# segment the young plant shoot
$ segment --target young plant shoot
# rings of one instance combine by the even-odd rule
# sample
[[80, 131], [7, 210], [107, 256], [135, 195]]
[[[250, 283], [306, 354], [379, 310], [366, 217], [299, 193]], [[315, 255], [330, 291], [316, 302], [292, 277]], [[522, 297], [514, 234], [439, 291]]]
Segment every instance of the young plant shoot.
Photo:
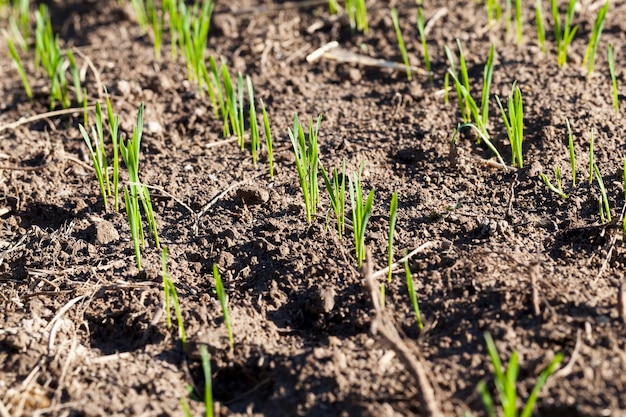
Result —
[[501, 102], [498, 96], [496, 96], [496, 100], [501, 111], [503, 120], [505, 125], [510, 144], [512, 155], [512, 165], [523, 169], [523, 151], [522, 147], [523, 141], [523, 126], [524, 122], [523, 117], [523, 105], [521, 91], [515, 82], [514, 82], [511, 93], [508, 99], [508, 108], [509, 116], [507, 117]]
[[425, 31], [425, 27], [424, 23], [422, 7], [418, 5], [417, 20], [417, 25], [421, 43], [422, 45], [423, 56], [424, 64], [428, 74], [429, 79], [432, 83], [432, 74], [430, 58], [427, 43]]
[[399, 25], [398, 16], [396, 8], [392, 8], [391, 15], [395, 30], [398, 44], [403, 60], [406, 70], [407, 79], [411, 82], [412, 77], [411, 72], [411, 68], [406, 48]]
[[267, 154], [269, 169], [269, 175], [271, 181], [274, 177], [274, 168], [273, 147], [271, 129], [269, 120], [263, 100], [259, 101], [261, 103], [263, 122], [265, 137], [265, 141], [267, 150]]
[[609, 0], [606, 0], [605, 4], [600, 10], [595, 21], [591, 37], [589, 41], [583, 61], [583, 66], [586, 65], [587, 67], [587, 73], [589, 77], [593, 71], [597, 50], [600, 38], [603, 28], [605, 20], [609, 5]]
[[337, 168], [334, 168], [332, 172], [332, 177], [330, 177], [322, 165], [320, 165], [320, 171], [322, 175], [324, 183], [329, 195], [332, 209], [334, 211], [336, 220], [338, 234], [340, 239], [342, 237], [345, 229], [345, 168], [346, 164], [344, 159], [342, 165], [340, 173]]
[[26, 94], [29, 99], [32, 99], [33, 95], [22, 63], [18, 53], [15, 47], [14, 43], [6, 31], [3, 30], [2, 32], [7, 41], [7, 45], [9, 50], [10, 55], [14, 62], [23, 85]]
[[555, 172], [557, 184], [556, 186], [553, 185], [545, 174], [541, 173], [540, 175], [544, 183], [549, 190], [559, 195], [560, 198], [566, 199], [568, 196], [563, 192], [562, 184], [560, 168], [558, 166], [555, 168]]
[[214, 415], [213, 397], [212, 388], [212, 375], [210, 359], [210, 355], [208, 352], [206, 345], [200, 345], [200, 351], [203, 373], [204, 373], [205, 387], [204, 393], [205, 413], [205, 417], [213, 417]]
[[345, 8], [347, 12], [351, 27], [353, 30], [355, 29], [363, 33], [366, 33], [368, 29], [368, 19], [366, 5], [365, 0], [345, 0]]
[[248, 91], [249, 103], [249, 116], [250, 136], [250, 140], [252, 159], [255, 166], [257, 162], [257, 156], [260, 149], [260, 137], [257, 119], [254, 96], [254, 92], [251, 80], [249, 76], [246, 76], [246, 82]]
[[548, 379], [556, 370], [563, 358], [563, 353], [558, 353], [545, 369], [541, 372], [534, 387], [520, 412], [517, 407], [518, 399], [516, 383], [519, 370], [518, 356], [517, 352], [513, 352], [506, 368], [504, 370], [494, 342], [489, 333], [487, 331], [484, 335], [487, 347], [487, 351], [494, 369], [494, 381], [501, 405], [502, 413], [496, 413], [493, 400], [485, 382], [481, 381], [478, 386], [478, 390], [485, 406], [488, 416], [492, 416], [501, 415], [505, 417], [531, 417], [539, 394], [544, 385]]
[[572, 28], [571, 25], [577, 0], [570, 0], [567, 8], [564, 22], [562, 28], [559, 13], [557, 0], [550, 0], [553, 19], [554, 21], [554, 31], [557, 47], [557, 61], [559, 66], [562, 67], [567, 63], [567, 54], [568, 48], [572, 41], [578, 29], [578, 25]]
[[484, 66], [482, 95], [479, 108], [475, 99], [471, 96], [469, 84], [469, 77], [466, 63], [460, 41], [457, 40], [459, 51], [460, 74], [461, 80], [457, 77], [451, 52], [447, 47], [445, 48], [450, 64], [450, 68], [448, 73], [454, 81], [463, 120], [465, 124], [472, 123], [480, 133], [479, 136], [479, 141], [487, 136], [487, 144], [489, 147], [489, 134], [487, 130], [487, 126], [489, 115], [489, 99], [491, 82], [493, 73], [494, 51], [494, 46], [491, 45], [486, 65]]
[[517, 43], [518, 45], [522, 43], [523, 36], [522, 27], [523, 23], [522, 8], [522, 0], [515, 0], [515, 11], [516, 33], [516, 37]]
[[592, 184], [594, 177], [594, 164], [595, 166], [594, 157], [594, 129], [592, 128], [590, 132], [589, 158], [589, 184]]
[[310, 223], [313, 217], [317, 212], [317, 208], [319, 204], [318, 171], [319, 163], [317, 139], [322, 116], [318, 116], [315, 126], [312, 119], [309, 120], [308, 139], [306, 136], [302, 125], [295, 113], [293, 130], [288, 127], [288, 133], [294, 149], [296, 167], [300, 184], [303, 194], [307, 221]]
[[222, 309], [224, 322], [225, 326], [227, 330], [229, 346], [232, 353], [234, 349], [234, 342], [232, 328], [229, 314], [228, 305], [228, 298], [226, 294], [224, 289], [222, 280], [219, 272], [217, 264], [213, 264], [213, 275], [215, 282], [216, 289], [216, 293]]
[[601, 195], [599, 201], [599, 207], [600, 217], [602, 222], [611, 222], [612, 220], [608, 198], [605, 186], [598, 166], [594, 163], [593, 167], [595, 176], [599, 186]]
[[112, 195], [108, 172], [108, 164], [104, 144], [104, 139], [101, 107], [99, 101], [96, 104], [96, 126], [91, 126], [92, 139], [84, 126], [79, 123], [79, 129], [88, 148], [93, 163], [103, 200], [105, 211], [108, 211], [108, 201], [107, 197]]
[[542, 8], [542, 0], [536, 0], [535, 9], [535, 20], [536, 24], [537, 32], [538, 43], [541, 49], [544, 54], [546, 53], [545, 32], [543, 15]]
[[166, 320], [167, 328], [171, 329], [172, 324], [171, 317], [171, 305], [173, 304], [175, 313], [177, 320], [179, 332], [183, 348], [185, 347], [186, 341], [186, 334], [178, 297], [176, 289], [174, 284], [170, 278], [167, 269], [167, 256], [168, 252], [167, 247], [163, 246], [161, 259], [162, 263], [162, 269]]
[[408, 257], [405, 260], [405, 273], [408, 292], [411, 303], [415, 314], [419, 329], [422, 330], [424, 326], [422, 319], [416, 292], [415, 292], [412, 274], [409, 267], [408, 262]]
[[613, 45], [609, 43], [607, 55], [609, 68], [612, 84], [613, 100], [613, 104], [615, 112], [619, 114], [619, 104], [617, 82], [616, 77], [614, 60]]
[[570, 161], [571, 171], [572, 187], [576, 187], [576, 168], [575, 151], [574, 147], [573, 136], [570, 124], [568, 119], [566, 117], [566, 122], [568, 134], [568, 145]]
[[363, 163], [361, 163], [358, 171], [349, 178], [349, 188], [352, 211], [353, 230], [357, 262], [359, 267], [361, 267], [366, 255], [365, 250], [365, 233], [372, 209], [375, 189], [371, 189], [364, 203], [361, 179], [361, 175], [363, 168]]
[[392, 277], [392, 270], [391, 266], [393, 263], [393, 257], [394, 253], [393, 248], [394, 233], [396, 224], [397, 216], [397, 208], [398, 202], [397, 193], [393, 193], [390, 205], [389, 218], [388, 245], [388, 252], [387, 250], [388, 257], [387, 261], [388, 271], [388, 281], [390, 284]]

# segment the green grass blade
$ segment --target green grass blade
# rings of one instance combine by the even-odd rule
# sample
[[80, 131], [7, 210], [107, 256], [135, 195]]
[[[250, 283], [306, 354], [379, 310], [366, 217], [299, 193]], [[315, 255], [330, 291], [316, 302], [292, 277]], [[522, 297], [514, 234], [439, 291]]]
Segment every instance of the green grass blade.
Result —
[[390, 205], [389, 218], [388, 244], [388, 282], [391, 282], [392, 276], [392, 271], [391, 266], [393, 262], [393, 244], [395, 227], [396, 225], [398, 200], [397, 193], [393, 193]]
[[13, 42], [5, 31], [3, 29], [3, 33], [6, 39], [9, 50], [10, 55], [14, 62], [23, 85], [26, 94], [29, 99], [32, 99], [33, 96], [23, 65]]
[[262, 111], [263, 122], [267, 152], [268, 155], [269, 173], [270, 180], [273, 180], [274, 176], [274, 169], [273, 146], [272, 137], [270, 124], [269, 120], [263, 100], [260, 100]]
[[572, 175], [572, 187], [575, 187], [576, 183], [576, 170], [575, 151], [574, 147], [573, 136], [570, 123], [566, 117], [566, 123], [568, 134], [568, 147], [569, 151], [570, 163]]
[[484, 68], [483, 79], [483, 88], [481, 100], [481, 121], [483, 126], [487, 126], [489, 114], [489, 106], [490, 90], [492, 79], [493, 74], [494, 52], [495, 49], [492, 43], [489, 53], [488, 57], [487, 62]]
[[616, 77], [614, 60], [613, 45], [609, 43], [608, 49], [607, 56], [610, 74], [612, 82], [613, 101], [613, 105], [615, 110], [615, 112], [619, 114], [619, 103], [617, 83]]
[[215, 281], [216, 289], [216, 293], [222, 309], [223, 317], [225, 326], [227, 330], [229, 345], [231, 352], [234, 350], [234, 341], [231, 323], [229, 314], [228, 305], [228, 298], [224, 289], [223, 283], [221, 278], [217, 264], [213, 264], [213, 276]]
[[541, 390], [550, 376], [555, 372], [558, 366], [561, 362], [563, 358], [563, 354], [559, 352], [555, 357], [550, 363], [546, 369], [542, 371], [521, 413], [519, 417], [531, 417], [536, 401]]
[[205, 413], [205, 417], [213, 417], [214, 413], [213, 407], [212, 378], [210, 358], [206, 345], [200, 345], [200, 351], [203, 373], [204, 373], [205, 385], [204, 400], [206, 409]]
[[404, 41], [402, 35], [399, 24], [397, 11], [395, 7], [391, 11], [391, 15], [397, 38], [398, 45], [404, 62], [407, 78], [411, 82], [412, 77], [410, 64]]

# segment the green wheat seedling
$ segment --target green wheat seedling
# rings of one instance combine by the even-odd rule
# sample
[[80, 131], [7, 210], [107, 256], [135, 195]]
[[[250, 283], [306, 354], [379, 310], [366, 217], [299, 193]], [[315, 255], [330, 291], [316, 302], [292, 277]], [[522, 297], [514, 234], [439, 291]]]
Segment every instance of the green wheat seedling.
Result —
[[[515, 15], [516, 37], [517, 44], [521, 44], [522, 38], [522, 15], [521, 0], [515, 0]], [[511, 31], [512, 11], [512, 7], [511, 0], [506, 0], [505, 5], [505, 25], [507, 37]]]
[[316, 214], [319, 201], [318, 174], [319, 160], [317, 139], [322, 116], [318, 116], [315, 126], [312, 119], [309, 120], [308, 137], [305, 137], [304, 129], [295, 113], [293, 130], [288, 127], [288, 133], [294, 149], [296, 167], [300, 185], [303, 194], [305, 205], [306, 217], [309, 224], [312, 220], [312, 216]]
[[70, 71], [72, 78], [75, 90], [76, 99], [79, 103], [83, 103], [83, 93], [80, 78], [80, 74], [73, 54], [70, 48], [66, 52], [66, 54], [69, 64]]
[[204, 70], [205, 78], [205, 83], [207, 86], [212, 104], [215, 117], [217, 118], [221, 117], [223, 125], [223, 136], [227, 137], [231, 135], [229, 120], [230, 113], [227, 104], [226, 105], [228, 99], [225, 92], [223, 92], [222, 84], [220, 82], [220, 75], [224, 70], [228, 72], [226, 66], [223, 62], [219, 69], [213, 56], [209, 56], [209, 67], [210, 71]]
[[419, 329], [422, 330], [424, 326], [422, 319], [416, 292], [415, 292], [412, 274], [409, 267], [408, 262], [408, 256], [405, 260], [405, 274], [408, 292], [409, 296], [415, 315], [418, 325]]
[[[242, 89], [234, 87], [228, 69], [223, 62], [221, 68], [222, 81], [224, 89], [225, 104], [228, 116], [228, 120], [235, 136], [237, 137], [239, 146], [243, 149], [244, 143], [243, 116], [242, 112], [243, 108], [243, 93]], [[239, 101], [238, 98], [242, 98]]]
[[515, 12], [516, 32], [516, 36], [517, 44], [521, 44], [523, 35], [522, 28], [522, 1], [520, 0], [515, 0]]
[[129, 181], [129, 187], [124, 190], [124, 197], [126, 206], [126, 210], [131, 230], [138, 266], [140, 266], [140, 248], [145, 247], [145, 243], [143, 227], [141, 220], [139, 201], [140, 200], [149, 229], [154, 239], [156, 248], [160, 248], [157, 226], [152, 206], [149, 192], [147, 187], [140, 182], [139, 175], [139, 167], [140, 145], [142, 137], [144, 104], [142, 102], [138, 110], [136, 125], [133, 130], [132, 139], [127, 141], [121, 140], [119, 144], [120, 152], [123, 161], [127, 169]]
[[514, 81], [511, 93], [508, 99], [508, 118], [498, 96], [496, 96], [496, 100], [501, 111], [503, 121], [505, 125], [510, 144], [512, 155], [512, 165], [523, 169], [523, 152], [522, 148], [523, 140], [523, 126], [524, 122], [523, 117], [523, 105], [521, 91], [516, 81], [515, 83]]
[[105, 211], [108, 211], [108, 201], [107, 197], [112, 195], [110, 182], [108, 172], [108, 163], [105, 150], [102, 117], [102, 111], [99, 101], [96, 104], [96, 126], [91, 126], [91, 137], [84, 126], [79, 123], [79, 129], [87, 146], [93, 163], [102, 197]]
[[[460, 87], [465, 87], [465, 91], [469, 91], [469, 77], [462, 48], [459, 51], [459, 61], [461, 82], [458, 80], [454, 56], [448, 46], [444, 44], [444, 51], [449, 62], [450, 67], [446, 73], [446, 77], [444, 83], [447, 91], [449, 80], [449, 76], [452, 76], [457, 97], [459, 107], [463, 122], [467, 123], [471, 121], [471, 115], [467, 104], [464, 99], [464, 95]], [[460, 41], [457, 40], [457, 43], [460, 47]]]
[[590, 75], [593, 71], [598, 45], [605, 21], [606, 16], [609, 6], [609, 0], [607, 0], [604, 6], [600, 9], [595, 21], [591, 36], [583, 60], [583, 66], [586, 65], [587, 67], [587, 74]]
[[407, 78], [410, 82], [412, 78], [411, 72], [411, 68], [406, 48], [402, 35], [399, 24], [397, 12], [396, 8], [392, 8], [391, 15], [397, 38], [398, 45], [402, 56], [406, 71]]
[[254, 92], [251, 80], [249, 76], [246, 76], [246, 81], [248, 93], [249, 101], [249, 116], [250, 136], [250, 140], [252, 159], [255, 166], [257, 162], [257, 155], [260, 149], [260, 137], [254, 98]]
[[349, 188], [352, 213], [353, 231], [356, 255], [358, 266], [361, 267], [365, 256], [365, 233], [368, 221], [371, 215], [375, 189], [370, 190], [364, 203], [361, 179], [361, 175], [363, 168], [363, 163], [361, 163], [359, 169], [349, 179]]
[[513, 352], [505, 370], [503, 367], [494, 342], [487, 331], [484, 335], [489, 356], [494, 369], [494, 381], [501, 405], [501, 414], [496, 413], [493, 399], [487, 388], [486, 382], [482, 381], [478, 384], [478, 389], [489, 417], [495, 417], [500, 414], [504, 417], [531, 417], [539, 394], [544, 385], [548, 379], [556, 370], [563, 358], [563, 353], [558, 353], [545, 369], [540, 374], [534, 387], [520, 412], [517, 405], [518, 401], [516, 382], [518, 376], [519, 368], [518, 356], [517, 352]]
[[[113, 191], [115, 212], [119, 211], [119, 132], [119, 117], [113, 114], [113, 111], [110, 99], [107, 92], [106, 99], [107, 115], [113, 150]], [[86, 107], [86, 97], [85, 95], [84, 100]]]
[[542, 51], [545, 55], [546, 51], [545, 32], [543, 15], [542, 8], [542, 0], [536, 0], [535, 7], [535, 20], [537, 32], [538, 43]]
[[35, 69], [42, 67], [50, 82], [50, 108], [53, 109], [58, 101], [64, 108], [69, 108], [70, 102], [67, 79], [65, 75], [65, 66], [69, 67], [71, 73], [73, 78], [76, 91], [77, 101], [82, 102], [82, 88], [80, 84], [79, 72], [71, 51], [63, 52], [60, 47], [58, 37], [53, 34], [49, 15], [46, 6], [40, 3], [40, 7], [35, 14], [36, 23], [35, 38]]
[[149, 22], [146, 10], [146, 5], [144, 0], [130, 0], [130, 3], [135, 14], [135, 18], [140, 27], [144, 31], [146, 31], [149, 25], [148, 21]]
[[593, 168], [595, 163], [594, 160], [594, 129], [592, 128], [590, 132], [589, 158], [589, 184], [592, 184], [594, 177], [594, 168]]
[[214, 5], [213, 1], [203, 0], [201, 9], [197, 3], [191, 7], [186, 6], [184, 1], [179, 1], [178, 18], [178, 35], [180, 47], [187, 66], [188, 77], [191, 81], [195, 81], [201, 86], [203, 68], [205, 65], [205, 54], [211, 17], [214, 9]]
[[561, 197], [561, 198], [566, 199], [569, 197], [564, 193], [562, 185], [561, 172], [559, 166], [555, 167], [555, 168], [555, 174], [557, 185], [555, 186], [552, 184], [546, 175], [542, 173], [540, 174], [541, 178], [548, 189]]
[[70, 104], [67, 94], [67, 82], [63, 68], [63, 61], [62, 52], [58, 42], [58, 37], [54, 36], [48, 12], [44, 4], [41, 4], [39, 9], [35, 14], [36, 20], [35, 43], [35, 65], [37, 69], [40, 64], [50, 81], [50, 110], [54, 109], [56, 101], [60, 102], [63, 108], [68, 108]]
[[206, 345], [201, 345], [200, 348], [201, 359], [205, 382], [204, 402], [205, 404], [205, 417], [213, 417], [214, 413], [213, 408], [212, 377], [212, 374], [210, 360], [210, 356], [207, 349]]
[[340, 7], [336, 0], [328, 0], [329, 12], [330, 14], [334, 14], [333, 15], [338, 13]]
[[[30, 0], [15, 0], [11, 6], [11, 15], [9, 19], [9, 22], [12, 27], [13, 33], [17, 33], [22, 40], [29, 38], [30, 26], [29, 12], [30, 4]], [[25, 52], [28, 50], [28, 42], [18, 42]]]
[[215, 282], [216, 289], [216, 293], [222, 309], [224, 322], [227, 331], [230, 350], [233, 351], [234, 349], [234, 342], [232, 328], [229, 314], [228, 305], [228, 298], [226, 294], [224, 289], [222, 280], [219, 273], [218, 266], [215, 264], [213, 264], [213, 275]]
[[417, 20], [417, 26], [420, 39], [422, 47], [424, 64], [426, 69], [428, 73], [429, 79], [432, 83], [432, 74], [430, 58], [426, 38], [424, 21], [422, 7], [418, 5]]
[[167, 328], [171, 329], [172, 325], [171, 314], [171, 305], [173, 305], [177, 321], [180, 336], [183, 348], [186, 346], [186, 334], [178, 297], [175, 285], [169, 276], [167, 268], [167, 259], [168, 251], [167, 247], [163, 246], [161, 259], [162, 263], [162, 269], [166, 320]]
[[4, 29], [2, 32], [6, 40], [10, 55], [12, 59], [15, 64], [24, 88], [26, 94], [29, 99], [32, 99], [33, 95], [29, 84], [28, 79], [21, 60], [18, 53], [16, 49], [13, 41]]
[[558, 7], [557, 0], [550, 0], [553, 20], [554, 20], [554, 31], [557, 48], [557, 64], [562, 67], [566, 64], [568, 48], [572, 41], [578, 29], [578, 26], [571, 27], [573, 17], [577, 0], [570, 0], [566, 11], [564, 23], [562, 27]]
[[137, 197], [133, 197], [129, 191], [129, 187], [125, 185], [124, 188], [124, 197], [125, 209], [130, 230], [135, 255], [137, 270], [142, 271], [141, 260], [141, 249], [144, 244], [144, 238], [143, 227], [141, 221], [141, 216], [139, 208], [139, 202]]
[[351, 27], [353, 30], [355, 29], [361, 32], [366, 33], [368, 29], [368, 19], [366, 5], [365, 0], [345, 0], [345, 8], [347, 12]]
[[453, 78], [461, 112], [464, 123], [468, 123], [472, 122], [483, 134], [478, 136], [481, 138], [484, 136], [489, 137], [487, 129], [489, 114], [489, 99], [491, 82], [493, 73], [494, 51], [494, 46], [491, 45], [487, 61], [484, 68], [483, 77], [483, 86], [480, 107], [470, 93], [469, 76], [463, 51], [459, 40], [457, 40], [459, 51], [460, 81], [455, 70], [454, 60], [449, 49], [444, 47], [450, 63], [450, 68], [447, 73]]
[[166, 1], [163, 1], [160, 8], [155, 4], [154, 0], [131, 0], [131, 4], [135, 14], [137, 22], [142, 30], [147, 33], [150, 28], [153, 36], [153, 45], [155, 56], [159, 60], [161, 56], [161, 50], [165, 21], [165, 16], [167, 12]]
[[239, 134], [239, 143], [241, 150], [244, 150], [245, 144], [245, 133], [244, 110], [244, 94], [243, 79], [242, 74], [238, 71], [236, 88], [237, 94], [236, 96], [237, 100], [238, 127], [237, 130]]
[[575, 152], [574, 145], [573, 136], [570, 123], [566, 117], [566, 123], [568, 134], [568, 145], [570, 161], [571, 171], [572, 187], [576, 187], [576, 167]]
[[601, 174], [597, 164], [594, 163], [593, 167], [594, 171], [595, 177], [599, 186], [601, 195], [599, 201], [599, 207], [600, 217], [602, 222], [611, 222], [612, 218], [607, 194]]
[[487, 13], [487, 18], [490, 25], [492, 25], [501, 20], [502, 10], [498, 0], [486, 0], [485, 2]]
[[[625, 205], [626, 203], [626, 158], [624, 158], [623, 163], [623, 183], [624, 195]], [[622, 223], [624, 235], [625, 233], [626, 235], [626, 213], [625, 215], [623, 211], [622, 215], [623, 219], [622, 218], [623, 224]]]
[[393, 262], [393, 257], [394, 253], [393, 248], [394, 233], [397, 219], [397, 210], [398, 202], [397, 193], [393, 193], [390, 205], [389, 216], [388, 244], [387, 256], [388, 275], [387, 277], [390, 284], [392, 277], [392, 270], [391, 266]]
[[613, 101], [613, 105], [616, 113], [619, 113], [619, 107], [618, 92], [614, 60], [613, 45], [609, 43], [608, 49], [607, 56], [610, 74], [612, 83]]
[[320, 171], [331, 202], [331, 207], [335, 214], [338, 236], [342, 238], [345, 228], [345, 169], [346, 163], [344, 159], [341, 167], [341, 171], [334, 167], [330, 177], [322, 165], [320, 165]]
[[267, 154], [269, 169], [269, 175], [271, 181], [274, 177], [274, 168], [273, 147], [271, 129], [269, 120], [263, 100], [260, 101], [261, 105], [264, 131], [265, 135], [265, 141], [267, 150]]

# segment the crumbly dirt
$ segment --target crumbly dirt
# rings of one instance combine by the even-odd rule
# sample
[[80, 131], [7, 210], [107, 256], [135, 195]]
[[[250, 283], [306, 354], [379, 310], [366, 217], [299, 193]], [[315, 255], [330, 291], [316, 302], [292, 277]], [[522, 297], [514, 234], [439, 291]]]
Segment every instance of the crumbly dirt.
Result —
[[[326, 225], [329, 202], [324, 191], [318, 217], [307, 223], [287, 130], [296, 111], [303, 120], [322, 114], [319, 157], [326, 168], [338, 167], [344, 158], [350, 173], [363, 161], [364, 190], [376, 189], [374, 207], [366, 234], [374, 270], [385, 268], [389, 201], [395, 191], [399, 201], [395, 256], [426, 244], [409, 262], [426, 327], [420, 331], [411, 308], [403, 271], [396, 272], [386, 291], [385, 312], [425, 371], [444, 416], [485, 415], [475, 386], [484, 379], [494, 391], [483, 333], [489, 330], [504, 361], [516, 350], [520, 358], [519, 393], [525, 399], [541, 371], [559, 351], [565, 355], [561, 369], [547, 384], [538, 399], [536, 416], [626, 416], [626, 336], [623, 287], [626, 253], [619, 221], [623, 211], [624, 110], [613, 111], [606, 51], [609, 42], [615, 46], [618, 84], [626, 86], [626, 4], [613, 1], [601, 39], [594, 76], [587, 77], [581, 63], [597, 11], [596, 2], [582, 1], [574, 18], [579, 27], [565, 68], [557, 67], [552, 30], [547, 30], [548, 54], [541, 54], [534, 33], [534, 8], [524, 5], [524, 41], [518, 46], [502, 25], [488, 28], [484, 6], [475, 2], [425, 1], [425, 20], [447, 8], [428, 33], [434, 81], [418, 73], [410, 83], [402, 71], [340, 63], [324, 58], [309, 64], [304, 57], [330, 40], [355, 53], [401, 62], [388, 4], [369, 1], [370, 29], [365, 35], [351, 32], [346, 16], [329, 16], [326, 5], [242, 0], [218, 3], [210, 35], [209, 53], [225, 59], [231, 69], [251, 75], [257, 97], [265, 101], [273, 128], [277, 176], [269, 180], [265, 147], [258, 165], [232, 141], [224, 142], [208, 101], [187, 81], [184, 64], [173, 61], [166, 47], [160, 61], [155, 60], [150, 37], [142, 33], [129, 10], [112, 0], [49, 2], [55, 28], [63, 43], [87, 56], [110, 93], [124, 133], [130, 134], [140, 101], [146, 105], [140, 176], [151, 187], [161, 241], [169, 248], [168, 269], [179, 296], [188, 342], [183, 349], [177, 327], [166, 328], [160, 254], [149, 239], [143, 255], [144, 272], [138, 273], [124, 211], [105, 213], [86, 147], [77, 127], [82, 114], [52, 117], [8, 127], [10, 123], [48, 111], [46, 84], [33, 76], [32, 58], [26, 61], [36, 97], [27, 100], [3, 42], [0, 48], [0, 286], [0, 416], [47, 416], [182, 415], [181, 398], [188, 398], [194, 416], [203, 413], [203, 377], [198, 346], [205, 345], [210, 353], [216, 415], [317, 416], [340, 415], [390, 416], [426, 414], [421, 387], [395, 348], [370, 330], [375, 314], [367, 286], [357, 267], [350, 231], [341, 239]], [[456, 53], [456, 38], [462, 42], [476, 95], [480, 93], [483, 67], [491, 42], [496, 48], [492, 93], [506, 98], [515, 79], [522, 89], [525, 108], [524, 169], [501, 169], [488, 149], [465, 131], [452, 142], [460, 117], [453, 92], [444, 103], [445, 44]], [[603, 225], [598, 214], [598, 185], [588, 183], [589, 132], [595, 130], [594, 155], [603, 176], [614, 222]], [[421, 62], [414, 1], [395, 1], [412, 64]], [[235, 343], [231, 353], [211, 270], [218, 264], [228, 296]], [[511, 155], [496, 101], [491, 99], [490, 127], [495, 145], [508, 163]], [[549, 191], [539, 177], [543, 171], [553, 180], [555, 166], [561, 167], [566, 200]], [[565, 118], [573, 129], [578, 182], [572, 187]], [[85, 82], [92, 101], [98, 99], [98, 81], [86, 66]]]

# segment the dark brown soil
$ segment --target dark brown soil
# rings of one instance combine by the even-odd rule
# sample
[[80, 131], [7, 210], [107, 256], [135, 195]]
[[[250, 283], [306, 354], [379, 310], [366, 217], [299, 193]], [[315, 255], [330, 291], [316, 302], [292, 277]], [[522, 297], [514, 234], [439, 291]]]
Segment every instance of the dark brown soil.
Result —
[[[64, 44], [76, 48], [91, 60], [109, 91], [126, 135], [131, 131], [139, 102], [146, 102], [146, 128], [142, 144], [140, 176], [152, 189], [160, 237], [169, 250], [168, 269], [177, 289], [189, 342], [184, 350], [176, 328], [165, 328], [160, 252], [150, 244], [144, 253], [145, 273], [138, 274], [124, 214], [105, 211], [78, 126], [82, 115], [52, 117], [6, 128], [10, 123], [48, 111], [44, 81], [31, 77], [36, 98], [27, 100], [3, 42], [0, 48], [0, 213], [0, 407], [1, 416], [46, 416], [182, 415], [180, 398], [188, 398], [187, 385], [201, 393], [204, 387], [198, 345], [209, 347], [217, 415], [316, 416], [339, 415], [425, 415], [421, 389], [397, 351], [369, 329], [375, 316], [371, 298], [356, 264], [351, 234], [339, 239], [333, 227], [326, 228], [327, 197], [324, 191], [318, 218], [307, 224], [287, 130], [296, 111], [303, 120], [322, 114], [319, 157], [326, 168], [337, 167], [345, 157], [350, 173], [363, 161], [365, 190], [375, 189], [374, 211], [366, 234], [374, 270], [385, 268], [389, 202], [393, 191], [399, 195], [396, 254], [429, 244], [409, 261], [426, 327], [420, 332], [409, 302], [403, 271], [396, 274], [387, 289], [385, 310], [426, 372], [443, 416], [485, 415], [475, 386], [493, 375], [482, 334], [489, 330], [504, 360], [515, 350], [520, 354], [519, 392], [525, 400], [540, 372], [559, 351], [564, 354], [563, 366], [540, 394], [536, 416], [624, 416], [626, 412], [626, 330], [619, 296], [625, 270], [626, 253], [619, 221], [623, 208], [624, 110], [613, 112], [606, 46], [614, 44], [619, 87], [626, 85], [626, 11], [624, 1], [612, 2], [600, 44], [595, 74], [588, 79], [581, 63], [597, 11], [595, 2], [582, 2], [574, 18], [579, 27], [565, 68], [557, 67], [552, 30], [547, 31], [549, 54], [543, 55], [535, 42], [533, 1], [525, 9], [524, 42], [518, 46], [501, 27], [487, 28], [485, 8], [475, 2], [428, 1], [423, 12], [427, 20], [446, 6], [448, 12], [431, 27], [429, 45], [434, 73], [433, 84], [422, 74], [409, 83], [402, 71], [363, 67], [322, 59], [308, 64], [304, 56], [333, 39], [352, 52], [401, 62], [388, 5], [369, 1], [370, 29], [366, 35], [351, 33], [346, 16], [330, 17], [326, 7], [237, 0], [217, 3], [208, 52], [225, 58], [231, 70], [251, 75], [257, 96], [266, 102], [273, 128], [277, 174], [273, 182], [268, 179], [265, 150], [257, 166], [233, 142], [221, 143], [221, 127], [208, 104], [186, 79], [184, 63], [172, 61], [167, 47], [160, 62], [155, 60], [150, 37], [141, 33], [130, 11], [112, 1], [50, 2], [54, 22]], [[482, 70], [491, 42], [496, 48], [492, 93], [506, 98], [515, 79], [522, 88], [525, 108], [524, 169], [501, 170], [490, 151], [464, 133], [453, 146], [451, 139], [460, 118], [454, 95], [444, 104], [443, 79], [447, 66], [443, 45], [456, 51], [455, 38], [462, 41], [476, 95], [482, 84]], [[595, 157], [605, 180], [614, 223], [602, 225], [598, 212], [599, 186], [588, 182], [589, 131], [595, 128]], [[395, 1], [412, 64], [421, 62], [414, 1]], [[230, 353], [212, 275], [212, 265], [217, 262], [225, 282], [236, 342]], [[494, 98], [491, 104], [490, 130], [507, 163], [512, 157]], [[569, 118], [574, 135], [579, 183], [571, 187], [565, 118]], [[561, 166], [567, 200], [549, 191], [539, 177], [543, 171], [554, 181], [554, 166]], [[86, 70], [86, 85], [94, 102], [99, 96], [93, 71]], [[203, 402], [189, 400], [195, 416], [204, 412]]]

